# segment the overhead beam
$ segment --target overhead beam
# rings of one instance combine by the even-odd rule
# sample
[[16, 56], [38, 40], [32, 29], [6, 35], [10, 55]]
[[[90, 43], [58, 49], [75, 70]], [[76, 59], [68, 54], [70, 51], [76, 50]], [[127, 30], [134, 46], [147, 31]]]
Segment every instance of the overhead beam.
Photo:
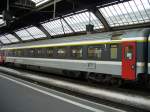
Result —
[[38, 7], [34, 10], [32, 11], [38, 11], [50, 6], [54, 4], [55, 2], [55, 4], [61, 1], [64, 1], [62, 0], [49, 0], [48, 2], [44, 3]]
[[30, 0], [18, 0], [12, 5], [20, 6], [21, 7], [25, 7], [32, 8], [32, 10], [35, 6], [35, 4]]
[[1, 42], [0, 40], [0, 45], [5, 45]]
[[89, 10], [94, 13], [96, 17], [100, 20], [104, 27], [106, 31], [111, 31], [111, 28], [106, 20], [102, 14], [101, 12], [100, 14], [100, 10], [99, 12], [98, 8], [95, 7], [90, 9]]
[[136, 24], [132, 25], [134, 24], [130, 25], [122, 26], [113, 27], [112, 30], [113, 31], [123, 30], [137, 28], [149, 28], [150, 26], [150, 22], [145, 23]]
[[[54, 4], [54, 0], [52, 1], [50, 1], [43, 4], [36, 8], [32, 10], [28, 13], [23, 15], [23, 16], [20, 17], [20, 19], [24, 18], [24, 17], [29, 15], [35, 12], [37, 12], [41, 10]], [[57, 3], [63, 0], [55, 0], [55, 3]]]
[[11, 7], [18, 8], [26, 10], [32, 10], [32, 8], [23, 6], [11, 5], [10, 4]]
[[[33, 9], [29, 12], [25, 14], [20, 17], [19, 17], [17, 21], [23, 20], [24, 18], [32, 14], [40, 11], [41, 10], [54, 4], [54, 0], [50, 1], [49, 1], [43, 4], [38, 7]], [[55, 0], [55, 3], [57, 3], [61, 1], [64, 1], [62, 0]]]

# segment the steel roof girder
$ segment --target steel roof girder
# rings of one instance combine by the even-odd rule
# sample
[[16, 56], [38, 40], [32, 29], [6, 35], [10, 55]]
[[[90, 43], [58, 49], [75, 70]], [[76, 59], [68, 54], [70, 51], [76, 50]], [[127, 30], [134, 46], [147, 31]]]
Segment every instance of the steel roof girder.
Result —
[[36, 25], [36, 27], [38, 27], [46, 36], [46, 38], [51, 38], [52, 37], [46, 29], [40, 24]]
[[131, 25], [127, 25], [121, 26], [112, 27], [112, 31], [124, 30], [136, 28], [149, 28], [150, 26], [150, 22], [146, 22], [148, 23], [143, 23]]
[[64, 21], [66, 23], [73, 33], [75, 33], [74, 29], [73, 29], [69, 23], [62, 17], [62, 18]]
[[[50, 6], [54, 4], [54, 0], [52, 1], [50, 1], [45, 3], [41, 5], [35, 9], [33, 9], [33, 13], [34, 11], [38, 11]], [[56, 3], [63, 1], [61, 0], [55, 0], [55, 4]]]
[[4, 44], [0, 39], [0, 45], [4, 45]]
[[16, 37], [19, 41], [19, 42], [23, 42], [23, 40], [14, 32], [12, 33], [11, 34]]
[[111, 27], [110, 26], [102, 14], [98, 9], [98, 8], [95, 7], [90, 9], [89, 10], [94, 13], [96, 17], [100, 20], [106, 30], [107, 31], [111, 31]]

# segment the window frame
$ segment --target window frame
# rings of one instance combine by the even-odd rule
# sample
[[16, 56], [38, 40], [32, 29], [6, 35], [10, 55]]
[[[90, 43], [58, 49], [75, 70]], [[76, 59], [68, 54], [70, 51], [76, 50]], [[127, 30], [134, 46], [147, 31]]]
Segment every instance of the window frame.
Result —
[[[55, 51], [54, 47], [48, 47], [44, 49], [46, 50], [46, 57], [49, 58], [54, 58], [55, 56], [54, 57]], [[53, 52], [51, 57], [48, 53], [48, 52], [49, 49], [52, 49]]]
[[[119, 56], [118, 54], [119, 50], [118, 52], [119, 46], [118, 44], [110, 44], [109, 57], [110, 60], [118, 60]], [[116, 52], [117, 50], [116, 54], [116, 58], [112, 58], [112, 55], [111, 48], [116, 48]], [[112, 47], [112, 46], [116, 46], [117, 47]]]

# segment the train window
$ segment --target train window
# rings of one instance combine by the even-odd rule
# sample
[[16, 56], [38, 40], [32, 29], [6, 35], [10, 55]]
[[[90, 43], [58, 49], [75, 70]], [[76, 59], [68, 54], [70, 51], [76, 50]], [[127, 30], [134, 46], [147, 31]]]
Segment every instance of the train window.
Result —
[[49, 48], [48, 47], [47, 52], [48, 57], [53, 57], [54, 50], [52, 49], [54, 48]]
[[23, 51], [23, 56], [25, 57], [29, 56], [26, 54], [28, 54], [27, 50], [28, 52], [28, 49], [22, 49]]
[[33, 54], [34, 52], [34, 50], [32, 49], [30, 49], [30, 53]]
[[25, 52], [24, 54], [24, 49], [21, 49], [21, 57], [25, 57], [24, 56]]
[[71, 47], [71, 56], [74, 58], [82, 58], [83, 57], [83, 53], [81, 52], [83, 52], [82, 47]]
[[113, 59], [117, 59], [117, 45], [111, 45], [110, 48], [110, 58]]
[[11, 50], [11, 54], [14, 58], [14, 50]]
[[125, 59], [130, 60], [132, 59], [133, 53], [133, 47], [132, 46], [129, 46], [125, 47]]
[[8, 50], [4, 52], [7, 52], [6, 56], [13, 56], [12, 53], [12, 51], [10, 50]]
[[17, 55], [17, 50], [13, 50], [15, 58]]
[[34, 49], [29, 49], [29, 56], [34, 56]]
[[13, 57], [14, 55], [13, 56], [13, 51], [11, 49], [9, 52], [8, 50], [8, 55]]
[[10, 56], [10, 50], [6, 50], [5, 53], [6, 56]]
[[18, 58], [20, 55], [21, 57], [21, 50], [16, 50]]
[[58, 47], [56, 52], [58, 57], [63, 58], [66, 56], [66, 49], [63, 47], [59, 48]]
[[37, 49], [37, 55], [41, 55], [42, 53], [42, 49], [38, 48], [40, 49]]
[[89, 46], [88, 49], [88, 58], [95, 59], [100, 59], [102, 55], [102, 48], [98, 46]]

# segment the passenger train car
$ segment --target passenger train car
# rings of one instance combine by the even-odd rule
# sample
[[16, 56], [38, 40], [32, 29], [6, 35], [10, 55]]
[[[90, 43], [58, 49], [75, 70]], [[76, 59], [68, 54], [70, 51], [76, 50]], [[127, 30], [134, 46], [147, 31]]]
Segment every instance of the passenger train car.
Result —
[[3, 46], [1, 49], [2, 52], [4, 52], [5, 59], [5, 63], [11, 63], [28, 67], [31, 67], [38, 70], [41, 69], [55, 73], [75, 77], [83, 76], [82, 75], [88, 79], [100, 80], [115, 79], [128, 80], [132, 81], [136, 81], [140, 79], [144, 81], [149, 77], [150, 71], [150, 42], [149, 44], [150, 39], [149, 35], [150, 33], [150, 29], [148, 28], [139, 29], [135, 29], [125, 30], [110, 32], [91, 34], [76, 36], [68, 37], [53, 39], [31, 42], [18, 44]]

